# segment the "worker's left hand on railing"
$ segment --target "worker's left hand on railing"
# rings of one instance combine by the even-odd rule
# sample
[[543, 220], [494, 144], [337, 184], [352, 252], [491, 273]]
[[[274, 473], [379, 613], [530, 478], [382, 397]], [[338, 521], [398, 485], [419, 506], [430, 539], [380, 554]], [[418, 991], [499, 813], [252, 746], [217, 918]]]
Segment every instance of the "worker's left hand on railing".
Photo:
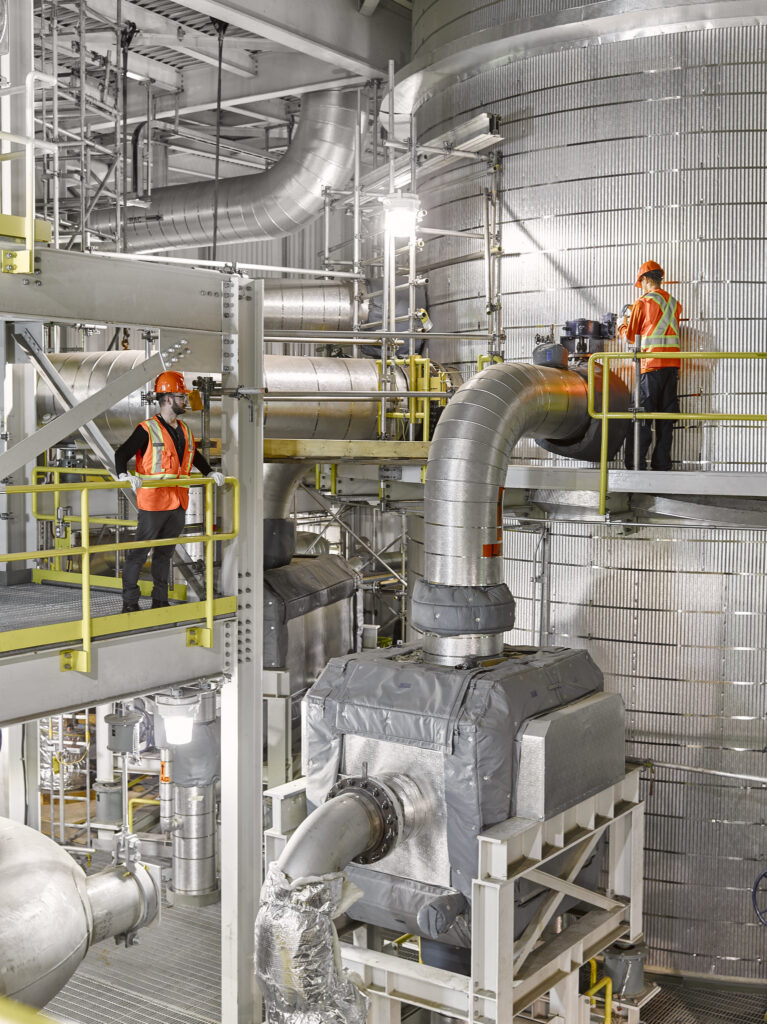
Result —
[[122, 482], [129, 482], [135, 494], [142, 486], [142, 482], [140, 477], [134, 474], [128, 473], [127, 472], [119, 475], [118, 480]]
[[207, 476], [208, 479], [212, 479], [214, 481], [215, 485], [219, 487], [224, 485], [225, 481], [225, 475], [218, 471], [211, 471]]

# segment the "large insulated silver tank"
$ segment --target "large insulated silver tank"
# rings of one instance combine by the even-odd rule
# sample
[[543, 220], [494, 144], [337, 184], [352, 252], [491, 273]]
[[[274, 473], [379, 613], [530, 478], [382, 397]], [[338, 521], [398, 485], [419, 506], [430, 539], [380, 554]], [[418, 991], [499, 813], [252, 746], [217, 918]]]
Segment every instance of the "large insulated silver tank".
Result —
[[[400, 73], [402, 102], [413, 103], [421, 142], [485, 110], [503, 117], [503, 314], [509, 358], [528, 358], [535, 334], [551, 324], [616, 311], [635, 297], [635, 271], [646, 258], [661, 261], [684, 308], [683, 347], [700, 350], [763, 351], [767, 264], [764, 195], [767, 8], [734, 0], [673, 6], [654, 0], [628, 3], [623, 0], [414, 0], [414, 62]], [[627, 705], [627, 755], [764, 777], [761, 685], [765, 676], [765, 531], [727, 529], [727, 518], [719, 515], [720, 528], [661, 525], [631, 531], [609, 524], [555, 522], [550, 543], [551, 643], [587, 647], [605, 672], [605, 687], [623, 694]], [[681, 972], [762, 979], [762, 937], [753, 917], [749, 890], [764, 858], [760, 841], [764, 791], [737, 780], [659, 769], [647, 806], [645, 921], [651, 963]], [[765, 429], [690, 422], [674, 434], [675, 469], [764, 470], [767, 459]], [[723, 361], [687, 365], [680, 388], [687, 411], [765, 411], [765, 363]], [[481, 261], [429, 270], [430, 313], [440, 330], [473, 329], [485, 323], [483, 266]], [[506, 637], [514, 643], [538, 642], [540, 615], [542, 536], [534, 529], [505, 535], [506, 576], [517, 599], [517, 627]], [[475, 230], [482, 222], [483, 172], [465, 165], [429, 178], [420, 190], [429, 225]], [[481, 344], [443, 341], [431, 354], [471, 375]], [[426, 238], [423, 263], [434, 264], [454, 254], [454, 240]], [[417, 575], [422, 551], [418, 528], [409, 528], [408, 572]], [[550, 459], [530, 441], [521, 441], [514, 459]]]

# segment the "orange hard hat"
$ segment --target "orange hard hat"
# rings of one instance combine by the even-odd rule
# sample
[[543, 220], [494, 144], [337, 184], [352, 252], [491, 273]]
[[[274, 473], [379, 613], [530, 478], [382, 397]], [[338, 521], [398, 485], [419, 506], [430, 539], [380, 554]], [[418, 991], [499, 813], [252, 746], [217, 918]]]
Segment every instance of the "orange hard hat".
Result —
[[154, 387], [155, 394], [169, 393], [178, 393], [192, 394], [186, 387], [183, 374], [176, 371], [164, 371], [156, 379]]
[[635, 287], [641, 287], [641, 278], [651, 271], [659, 271], [663, 274], [663, 269], [659, 263], [651, 260], [643, 263], [638, 272]]

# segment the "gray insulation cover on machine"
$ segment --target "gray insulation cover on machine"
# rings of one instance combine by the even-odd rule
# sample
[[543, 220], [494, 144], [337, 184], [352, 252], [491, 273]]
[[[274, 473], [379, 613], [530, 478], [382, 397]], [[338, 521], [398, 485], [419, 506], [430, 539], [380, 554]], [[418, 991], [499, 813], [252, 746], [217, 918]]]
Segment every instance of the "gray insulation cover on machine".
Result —
[[[183, 787], [190, 787], [208, 785], [220, 777], [220, 719], [213, 722], [195, 722], [190, 743], [173, 745], [173, 784]], [[162, 716], [158, 713], [154, 718], [156, 741], [159, 747], [168, 746]]]
[[351, 596], [359, 586], [359, 575], [342, 557], [335, 555], [296, 557], [287, 565], [272, 569], [264, 573], [264, 651], [263, 664], [265, 668], [282, 668], [286, 663], [288, 648], [288, 622], [318, 608], [328, 606]]
[[419, 648], [402, 647], [387, 651], [378, 650], [331, 660], [306, 697], [308, 751], [307, 799], [311, 809], [321, 804], [337, 779], [342, 759], [344, 736], [348, 734], [442, 751], [446, 797], [448, 851], [452, 886], [470, 899], [477, 858], [476, 835], [511, 815], [518, 749], [512, 741], [524, 720], [604, 689], [602, 675], [586, 651], [559, 648], [547, 649], [519, 648], [506, 650], [507, 657], [493, 665], [465, 670], [425, 662]]

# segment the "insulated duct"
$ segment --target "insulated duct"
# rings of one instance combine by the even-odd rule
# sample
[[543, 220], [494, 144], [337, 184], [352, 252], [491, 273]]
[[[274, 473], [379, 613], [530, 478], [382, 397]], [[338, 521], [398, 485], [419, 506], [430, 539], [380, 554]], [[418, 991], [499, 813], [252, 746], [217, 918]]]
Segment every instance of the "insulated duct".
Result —
[[[324, 205], [324, 189], [344, 186], [352, 172], [356, 136], [361, 130], [357, 121], [355, 92], [326, 91], [306, 95], [302, 102], [300, 124], [285, 156], [272, 168], [264, 173], [221, 179], [218, 184], [218, 210], [217, 241], [221, 243], [276, 239], [297, 231], [319, 215]], [[154, 189], [147, 208], [130, 208], [124, 234], [128, 251], [165, 250], [208, 245], [213, 236], [214, 181]], [[96, 231], [115, 234], [117, 210], [108, 210], [91, 215], [91, 226]]]
[[41, 1008], [63, 987], [76, 970], [90, 946], [107, 938], [128, 933], [150, 921], [156, 914], [158, 897], [153, 881], [138, 877], [145, 867], [136, 864], [135, 874], [124, 867], [111, 867], [88, 877], [67, 853], [42, 833], [9, 819], [0, 818], [0, 905], [4, 914], [0, 931], [0, 995]]
[[268, 1024], [300, 1024], [308, 1019], [341, 1024], [364, 1024], [369, 1003], [341, 968], [337, 933], [333, 923], [362, 893], [344, 878], [343, 869], [353, 861], [363, 864], [383, 858], [403, 840], [417, 833], [430, 811], [416, 783], [400, 774], [384, 774], [379, 777], [344, 778], [337, 783], [326, 802], [311, 813], [294, 832], [277, 862], [271, 864], [261, 895], [261, 904], [255, 925], [256, 975], [266, 1003]]
[[[424, 649], [432, 658], [449, 660], [500, 653], [504, 634], [514, 624], [514, 600], [503, 578], [503, 493], [506, 471], [515, 445], [523, 437], [546, 438], [555, 447], [566, 451], [567, 445], [585, 436], [593, 425], [587, 409], [587, 386], [582, 376], [572, 371], [521, 363], [490, 366], [461, 386], [439, 420], [429, 452], [425, 490], [424, 517], [425, 540], [424, 579], [417, 581], [413, 596], [413, 624], [426, 633]], [[625, 433], [617, 426], [611, 437], [612, 449], [619, 447]], [[611, 391], [627, 392], [624, 384], [611, 373]]]
[[[272, 438], [374, 439], [378, 433], [378, 403], [374, 401], [313, 401], [310, 396], [305, 402], [268, 402], [265, 407], [265, 437]], [[265, 355], [264, 383], [269, 393], [289, 390], [321, 393], [325, 391], [377, 391], [380, 385], [375, 360]], [[94, 393], [123, 373], [144, 361], [143, 351], [70, 353], [50, 355], [51, 361], [79, 402]], [[138, 424], [153, 414], [153, 407], [142, 404], [140, 392], [135, 392], [95, 421], [111, 444], [120, 445]], [[46, 384], [40, 380], [37, 392], [37, 421], [42, 423], [64, 411]], [[214, 402], [211, 412], [211, 431], [213, 436], [221, 436], [220, 407]], [[397, 367], [392, 390], [407, 390], [407, 376]], [[190, 381], [197, 373], [192, 366], [183, 371]], [[185, 417], [194, 422], [194, 414]]]

